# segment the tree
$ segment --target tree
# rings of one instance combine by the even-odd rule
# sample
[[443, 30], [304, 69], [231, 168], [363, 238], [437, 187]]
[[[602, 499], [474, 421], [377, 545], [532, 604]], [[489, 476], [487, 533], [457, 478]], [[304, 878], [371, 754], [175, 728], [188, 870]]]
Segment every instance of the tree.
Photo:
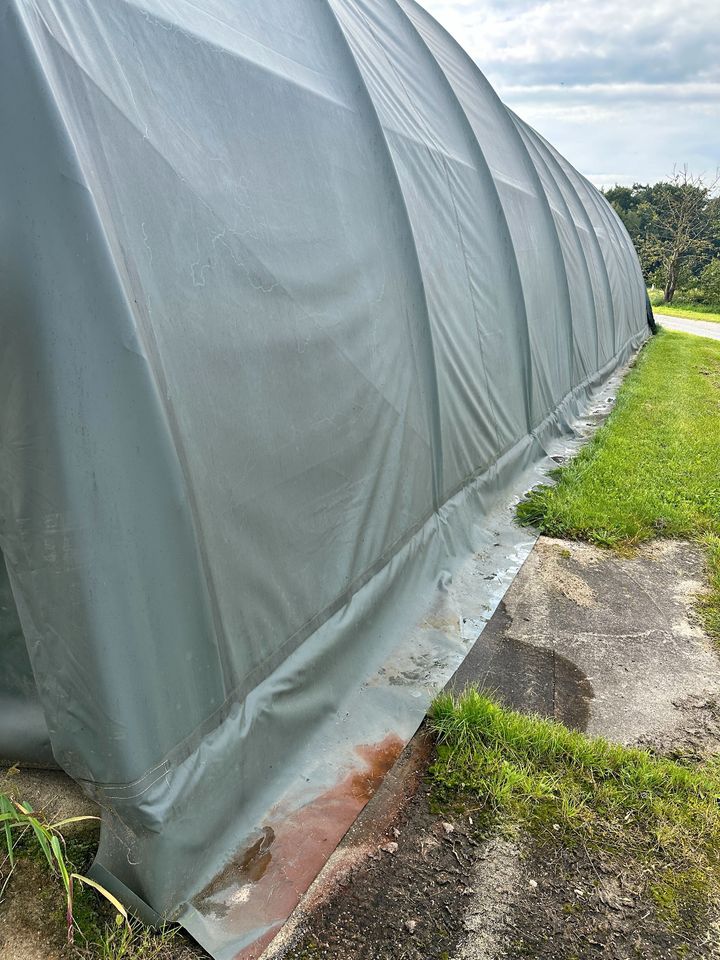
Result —
[[685, 166], [681, 171], [675, 170], [669, 179], [652, 185], [635, 184], [632, 188], [617, 186], [605, 191], [605, 195], [622, 219], [637, 249], [646, 282], [657, 280], [662, 283], [666, 302], [671, 302], [680, 283], [696, 281], [703, 269], [720, 251], [720, 199], [712, 195], [720, 182], [720, 175], [708, 183], [703, 176], [691, 175]]
[[710, 303], [720, 303], [720, 256], [716, 256], [704, 269], [700, 278], [701, 286]]
[[711, 255], [717, 228], [715, 217], [715, 204], [712, 195], [720, 180], [717, 176], [710, 184], [701, 176], [694, 176], [685, 168], [674, 172], [669, 180], [654, 184], [652, 201], [653, 214], [640, 245], [645, 263], [656, 262], [661, 270], [665, 286], [664, 295], [666, 303], [672, 303], [683, 270], [694, 273], [700, 270]]

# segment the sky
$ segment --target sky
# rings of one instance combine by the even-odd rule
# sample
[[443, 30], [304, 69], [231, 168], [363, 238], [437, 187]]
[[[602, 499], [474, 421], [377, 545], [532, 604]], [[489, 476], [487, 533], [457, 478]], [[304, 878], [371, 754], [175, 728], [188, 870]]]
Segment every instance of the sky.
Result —
[[525, 0], [419, 0], [474, 58], [503, 101], [551, 142], [579, 170], [599, 187], [616, 184], [652, 183], [671, 175], [674, 167], [686, 165], [692, 173], [713, 177], [720, 164], [720, 0]]

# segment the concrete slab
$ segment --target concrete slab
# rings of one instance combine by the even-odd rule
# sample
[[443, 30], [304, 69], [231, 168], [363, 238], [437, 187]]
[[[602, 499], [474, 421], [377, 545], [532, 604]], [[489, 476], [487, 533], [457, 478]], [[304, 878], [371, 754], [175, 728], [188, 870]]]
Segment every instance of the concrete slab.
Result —
[[701, 548], [681, 541], [657, 541], [642, 548], [630, 559], [586, 544], [541, 538], [451, 684], [456, 690], [473, 681], [509, 705], [553, 717], [569, 725], [627, 744], [642, 743], [669, 752], [712, 752], [719, 747], [716, 704], [720, 699], [720, 664], [717, 652], [693, 616], [693, 599], [703, 588], [704, 559]]

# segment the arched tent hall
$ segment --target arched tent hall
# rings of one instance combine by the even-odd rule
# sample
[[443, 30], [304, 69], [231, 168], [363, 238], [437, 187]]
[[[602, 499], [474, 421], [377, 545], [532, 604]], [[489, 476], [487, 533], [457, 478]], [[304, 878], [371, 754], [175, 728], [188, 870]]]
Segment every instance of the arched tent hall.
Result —
[[254, 956], [282, 922], [477, 635], [457, 613], [458, 584], [472, 597], [467, 563], [504, 560], [490, 519], [499, 502], [523, 491], [526, 475], [603, 382], [647, 337], [644, 283], [629, 237], [604, 198], [545, 141], [506, 108], [464, 51], [413, 0], [0, 0], [0, 542], [6, 565], [0, 657], [0, 753], [10, 759], [59, 764], [103, 805], [103, 825], [95, 875], [143, 913], [178, 919], [217, 957]]

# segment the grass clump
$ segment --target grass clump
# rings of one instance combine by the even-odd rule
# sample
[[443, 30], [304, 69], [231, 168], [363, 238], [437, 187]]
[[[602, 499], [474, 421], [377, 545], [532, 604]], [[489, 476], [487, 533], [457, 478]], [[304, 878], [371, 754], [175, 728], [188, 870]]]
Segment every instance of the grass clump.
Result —
[[9, 867], [0, 890], [0, 897], [4, 892], [15, 866], [16, 847], [27, 838], [35, 844], [52, 874], [61, 881], [65, 895], [65, 914], [68, 942], [73, 944], [76, 925], [74, 914], [75, 899], [78, 888], [89, 887], [104, 897], [116, 910], [121, 922], [128, 922], [126, 909], [112, 894], [94, 880], [74, 870], [74, 866], [68, 855], [67, 846], [62, 831], [64, 827], [84, 821], [97, 820], [97, 817], [81, 816], [66, 818], [52, 822], [33, 810], [29, 803], [17, 802], [4, 794], [0, 794], [0, 821], [4, 836], [4, 850], [3, 867], [6, 861]]
[[438, 739], [437, 756], [431, 768], [436, 800], [442, 806], [461, 806], [481, 823], [501, 822], [523, 825], [541, 841], [581, 845], [589, 856], [599, 852], [626, 866], [634, 863], [662, 917], [679, 925], [691, 925], [720, 902], [720, 769], [716, 764], [692, 767], [570, 730], [557, 722], [504, 709], [472, 687], [458, 697], [445, 692], [435, 699], [429, 718]]
[[136, 921], [132, 921], [128, 924], [114, 924], [106, 923], [99, 935], [94, 939], [88, 939], [76, 949], [77, 960], [191, 960], [196, 954], [192, 953], [189, 948], [185, 949], [180, 941], [180, 932], [178, 927], [166, 927], [156, 932]]
[[709, 591], [699, 604], [707, 630], [720, 639], [720, 342], [663, 330], [648, 343], [620, 389], [614, 411], [606, 423], [571, 463], [553, 472], [556, 484], [537, 487], [516, 509], [520, 523], [537, 526], [546, 535], [582, 540], [627, 551], [640, 543], [657, 537], [674, 537], [701, 542], [708, 550]]
[[84, 873], [93, 860], [97, 846], [97, 838], [84, 835], [65, 837], [63, 832], [66, 827], [99, 818], [82, 816], [51, 820], [25, 802], [19, 802], [0, 792], [0, 902], [10, 886], [18, 861], [24, 860], [45, 866], [48, 883], [40, 885], [37, 891], [47, 913], [48, 929], [66, 930], [67, 956], [76, 960], [190, 960], [199, 954], [184, 944], [178, 927], [165, 927], [156, 931], [129, 917], [123, 905], [107, 890]]

